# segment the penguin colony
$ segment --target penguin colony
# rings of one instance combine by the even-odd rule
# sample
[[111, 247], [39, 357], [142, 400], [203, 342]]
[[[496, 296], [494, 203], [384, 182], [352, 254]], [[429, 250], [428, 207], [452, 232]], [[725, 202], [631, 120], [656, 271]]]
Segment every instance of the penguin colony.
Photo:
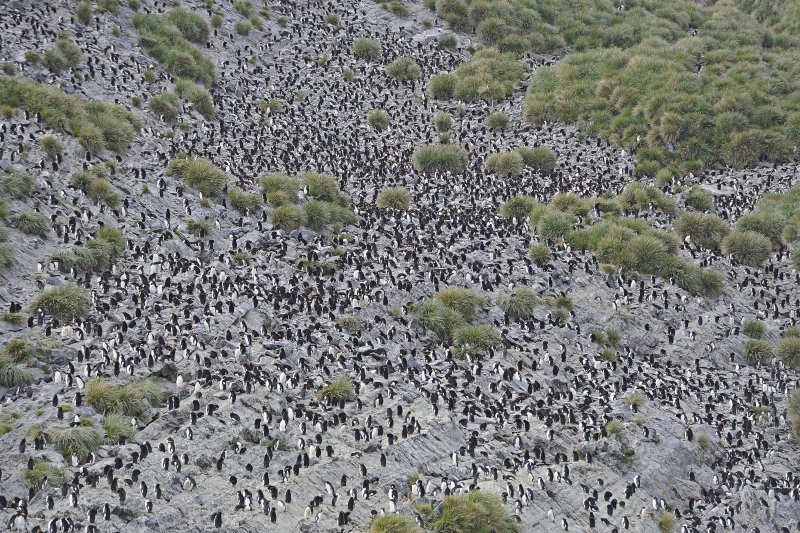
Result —
[[[54, 162], [41, 153], [36, 140], [49, 132], [36, 117], [21, 113], [0, 123], [0, 165], [28, 170], [37, 177], [38, 196], [11, 207], [39, 210], [56, 224], [41, 240], [11, 230], [19, 265], [3, 274], [0, 298], [9, 311], [20, 311], [43, 288], [69, 281], [83, 284], [93, 295], [89, 318], [68, 325], [34, 311], [26, 325], [0, 325], [1, 342], [33, 335], [48, 342], [47, 371], [34, 368], [35, 384], [2, 390], [2, 411], [13, 430], [0, 437], [0, 515], [13, 531], [367, 531], [376, 516], [399, 512], [418, 520], [413, 505], [475, 490], [494, 492], [527, 531], [656, 531], [659, 517], [669, 512], [683, 532], [740, 531], [800, 531], [798, 451], [786, 414], [786, 396], [798, 386], [798, 372], [772, 360], [756, 368], [743, 363], [740, 325], [747, 319], [761, 319], [775, 332], [798, 322], [798, 278], [785, 251], [776, 252], [761, 271], [732, 264], [729, 259], [684, 242], [682, 256], [725, 273], [729, 287], [720, 299], [699, 300], [656, 276], [637, 280], [604, 274], [591, 253], [551, 244], [552, 260], [540, 268], [526, 257], [533, 233], [526, 221], [501, 219], [499, 204], [521, 193], [546, 201], [558, 191], [590, 196], [618, 191], [633, 179], [631, 156], [562, 125], [529, 126], [520, 120], [522, 90], [497, 104], [432, 102], [424, 95], [427, 78], [463, 63], [470, 37], [461, 34], [456, 52], [437, 48], [442, 22], [427, 30], [420, 22], [435, 15], [416, 2], [401, 19], [368, 1], [271, 2], [273, 17], [245, 38], [232, 30], [240, 17], [228, 0], [214, 0], [224, 19], [203, 51], [217, 64], [218, 82], [212, 91], [217, 118], [204, 120], [183, 103], [187, 129], [165, 138], [166, 125], [145, 108], [134, 110], [145, 125], [111, 177], [124, 202], [113, 210], [68, 187], [70, 175], [114, 155], [88, 155], [72, 137], [58, 135], [67, 148]], [[131, 96], [154, 95], [170, 87], [167, 75], [138, 46], [126, 1], [115, 14], [95, 12], [86, 28], [74, 22], [75, 2], [6, 0], [0, 10], [1, 54], [20, 74], [82, 96], [130, 106]], [[266, 173], [332, 173], [350, 196], [361, 222], [342, 233], [276, 230], [266, 211], [242, 215], [218, 202], [203, 208], [195, 190], [179, 191], [180, 181], [165, 174], [166, 164], [180, 153], [211, 159], [247, 192], [258, 192], [257, 178]], [[168, 400], [132, 422], [136, 436], [104, 444], [84, 462], [60, 456], [45, 434], [85, 419], [103, 420], [84, 400], [86, 382], [97, 376], [116, 386], [154, 375]], [[503, 345], [477, 360], [456, 358], [415, 323], [410, 306], [451, 285], [473, 287], [490, 300], [482, 316], [502, 332]], [[783, 190], [797, 180], [795, 165], [687, 177], [714, 193], [717, 214], [733, 223], [767, 191]], [[108, 272], [60, 274], [46, 259], [56, 250], [84, 240], [101, 222], [122, 228], [128, 241], [125, 255]], [[471, 166], [463, 176], [422, 176], [410, 167], [414, 147], [436, 141], [432, 118], [440, 110], [455, 115], [452, 139], [469, 150]], [[547, 175], [528, 170], [508, 181], [484, 172], [485, 156], [519, 146], [547, 145], [558, 153], [558, 169]], [[519, 285], [545, 295], [569, 294], [576, 305], [563, 325], [544, 307], [529, 321], [509, 321], [492, 302]], [[78, 68], [56, 76], [23, 60], [25, 50], [50, 48], [61, 30], [70, 32], [85, 54]], [[341, 373], [353, 379], [357, 397], [351, 402], [321, 402], [314, 393]], [[66, 481], [26, 486], [23, 472], [43, 458], [66, 470]], [[408, 213], [376, 209], [376, 196], [384, 187], [406, 187], [414, 200]], [[385, 77], [384, 66], [399, 55], [413, 58], [423, 70], [418, 81], [398, 82]], [[622, 332], [617, 361], [605, 361], [589, 336], [611, 325]], [[375, 37], [384, 45], [380, 63], [354, 59], [351, 44], [356, 37]], [[367, 128], [365, 115], [379, 107], [392, 117], [388, 132]], [[212, 234], [197, 238], [183, 228], [186, 218], [213, 220]], [[485, 117], [496, 110], [510, 113], [511, 125], [505, 132], [486, 129]], [[352, 335], [335, 324], [344, 314], [361, 317], [364, 331]], [[611, 437], [603, 430], [613, 418], [622, 421], [625, 437]], [[660, 228], [672, 222], [654, 210], [639, 215]], [[333, 271], [301, 268], [300, 260], [335, 263]], [[172, 3], [142, 1], [142, 11], [164, 13]], [[259, 101], [272, 98], [285, 103], [273, 113], [259, 109]], [[182, 5], [208, 16], [200, 1], [186, 0]], [[527, 58], [529, 71], [555, 58]], [[150, 65], [160, 74], [154, 84], [142, 79]], [[643, 405], [625, 403], [631, 393], [644, 394]], [[236, 252], [250, 253], [249, 263], [233, 261]], [[345, 66], [356, 72], [353, 82], [341, 78]], [[339, 27], [325, 22], [331, 12], [341, 17]], [[27, 434], [39, 424], [46, 436]]]

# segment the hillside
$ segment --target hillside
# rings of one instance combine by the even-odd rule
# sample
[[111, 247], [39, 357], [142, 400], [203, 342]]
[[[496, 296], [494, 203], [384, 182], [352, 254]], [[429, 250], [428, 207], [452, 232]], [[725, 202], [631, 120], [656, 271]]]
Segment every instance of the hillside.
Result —
[[[272, 531], [406, 533], [585, 531], [793, 531], [800, 522], [800, 391], [800, 251], [800, 189], [793, 137], [796, 14], [790, 3], [718, 2], [698, 7], [698, 25], [659, 23], [670, 14], [647, 2], [627, 7], [658, 23], [633, 42], [606, 43], [618, 5], [592, 2], [593, 17], [564, 14], [555, 2], [312, 2], [107, 0], [42, 2], [8, 0], [0, 12], [0, 219], [0, 447], [0, 516], [17, 531]], [[716, 139], [704, 158], [682, 157], [691, 137], [708, 126], [682, 109], [669, 109], [688, 136], [667, 140], [633, 101], [650, 90], [620, 65], [622, 54], [647, 55], [651, 72], [677, 60], [672, 47], [705, 38], [730, 10], [785, 40], [756, 53], [766, 79], [753, 81], [759, 106], [724, 132], [782, 139], [785, 154], [729, 161]], [[679, 90], [666, 81], [652, 101], [675, 103]], [[611, 81], [631, 93], [624, 106], [611, 97]], [[579, 73], [586, 65], [606, 69], [604, 81]], [[530, 28], [518, 8], [539, 13]], [[482, 24], [494, 8], [504, 23]], [[708, 121], [737, 110], [701, 112]], [[657, 38], [664, 57], [651, 54]]]

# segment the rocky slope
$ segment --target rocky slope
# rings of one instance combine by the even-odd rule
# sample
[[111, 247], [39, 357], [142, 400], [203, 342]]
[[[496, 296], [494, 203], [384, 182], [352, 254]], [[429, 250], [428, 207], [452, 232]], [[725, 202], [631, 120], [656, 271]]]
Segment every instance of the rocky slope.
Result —
[[[48, 317], [29, 325], [0, 324], [0, 339], [29, 338], [39, 349], [32, 385], [0, 390], [4, 400], [0, 414], [11, 430], [0, 437], [4, 523], [28, 509], [24, 527], [47, 529], [51, 519], [65, 517], [82, 529], [95, 509], [97, 531], [201, 531], [213, 529], [215, 512], [228, 531], [367, 531], [375, 515], [396, 510], [415, 518], [420, 500], [438, 506], [446, 494], [478, 489], [502, 494], [526, 531], [586, 530], [593, 516], [596, 530], [655, 531], [666, 512], [689, 531], [794, 531], [800, 522], [796, 461], [798, 446], [786, 417], [786, 397], [798, 384], [798, 372], [773, 359], [757, 367], [744, 364], [739, 326], [747, 319], [763, 319], [770, 340], [797, 320], [798, 278], [785, 251], [776, 251], [762, 270], [737, 265], [718, 253], [683, 244], [679, 255], [724, 273], [728, 284], [721, 298], [696, 298], [659, 277], [629, 278], [603, 272], [592, 253], [553, 243], [551, 259], [540, 267], [528, 259], [528, 247], [537, 240], [527, 222], [501, 218], [497, 207], [511, 197], [525, 193], [547, 202], [556, 191], [595, 196], [633, 182], [631, 156], [563, 125], [533, 128], [520, 120], [522, 89], [497, 104], [434, 102], [425, 97], [426, 80], [463, 62], [470, 38], [460, 35], [458, 52], [437, 48], [442, 22], [426, 30], [421, 20], [436, 17], [421, 4], [409, 3], [409, 14], [399, 18], [369, 1], [270, 3], [271, 17], [245, 37], [233, 30], [242, 17], [227, 0], [213, 2], [224, 20], [203, 50], [217, 66], [213, 119], [206, 120], [184, 103], [183, 128], [170, 129], [152, 111], [130, 105], [132, 96], [151, 97], [172, 86], [165, 71], [138, 46], [130, 7], [94, 16], [86, 27], [74, 21], [75, 3], [9, 0], [0, 13], [3, 55], [21, 75], [87, 98], [122, 104], [144, 124], [125, 153], [90, 155], [72, 136], [55, 133], [66, 148], [55, 165], [36, 140], [52, 130], [22, 111], [2, 121], [1, 166], [26, 170], [36, 177], [36, 194], [9, 202], [11, 215], [37, 209], [56, 224], [42, 239], [8, 227], [18, 265], [1, 273], [0, 301], [24, 307], [43, 289], [75, 280], [93, 293], [89, 319], [69, 326]], [[264, 173], [325, 172], [336, 177], [362, 221], [341, 231], [279, 230], [271, 223], [271, 207], [244, 216], [220, 200], [202, 206], [198, 193], [164, 171], [179, 153], [209, 158], [230, 175], [229, 183], [255, 193]], [[129, 444], [104, 444], [86, 464], [72, 464], [48, 440], [35, 447], [32, 427], [53, 433], [77, 415], [100, 426], [103, 414], [75, 398], [96, 374], [115, 386], [152, 376], [166, 393], [181, 399], [144, 413]], [[414, 318], [410, 308], [450, 285], [474, 287], [488, 298], [479, 320], [499, 328], [503, 344], [478, 360], [462, 359], [432, 339]], [[796, 182], [796, 165], [688, 177], [714, 194], [716, 212], [733, 223], [767, 191], [781, 190]], [[47, 258], [95, 231], [100, 222], [119, 227], [127, 238], [126, 253], [109, 272], [59, 273]], [[418, 174], [411, 166], [413, 147], [437, 141], [432, 117], [447, 110], [456, 118], [451, 138], [469, 150], [470, 167], [462, 176]], [[503, 179], [482, 168], [486, 155], [524, 145], [547, 145], [558, 154], [557, 171]], [[544, 297], [568, 294], [575, 305], [564, 323], [543, 305], [529, 321], [506, 320], [495, 301], [518, 285], [532, 288]], [[111, 179], [124, 204], [112, 210], [69, 186], [72, 174], [109, 158], [118, 161]], [[62, 29], [73, 35], [84, 54], [79, 66], [56, 75], [25, 60], [26, 50], [50, 48]], [[30, 458], [52, 461], [67, 473], [65, 482], [30, 489], [24, 476]], [[341, 373], [353, 379], [358, 399], [341, 405], [319, 402], [315, 391]], [[423, 70], [419, 82], [396, 82], [385, 75], [384, 66], [401, 54], [414, 58]], [[376, 208], [377, 192], [398, 185], [412, 192], [412, 209], [406, 213]], [[375, 36], [385, 47], [380, 63], [356, 60], [351, 50], [354, 37]], [[612, 328], [622, 333], [613, 358], [603, 357], [591, 334]], [[381, 107], [392, 117], [387, 132], [367, 127], [366, 113]], [[493, 132], [484, 125], [489, 111], [506, 111], [512, 119], [508, 129]], [[213, 220], [212, 235], [197, 238], [184, 226], [188, 218]], [[364, 330], [350, 334], [336, 324], [345, 315], [360, 316]], [[638, 214], [656, 226], [668, 227], [672, 218], [654, 209]], [[302, 267], [304, 258], [336, 265], [331, 271]], [[284, 104], [269, 114], [258, 102], [274, 97]], [[168, 3], [144, 1], [141, 10], [167, 11]], [[608, 436], [605, 425], [617, 417], [623, 432]], [[419, 476], [426, 495], [412, 494], [411, 476]], [[238, 508], [244, 490], [252, 493], [252, 508]], [[149, 65], [159, 74], [152, 84], [142, 77]], [[339, 27], [325, 22], [330, 12], [340, 15]], [[634, 392], [644, 397], [637, 409], [629, 406]], [[553, 58], [528, 58], [531, 69]], [[199, 1], [183, 5], [209, 15]], [[388, 494], [393, 484], [401, 494], [394, 504]], [[354, 81], [343, 80], [343, 68], [354, 70]], [[243, 250], [250, 256], [243, 264], [232, 257]], [[58, 404], [73, 405], [61, 421]]]

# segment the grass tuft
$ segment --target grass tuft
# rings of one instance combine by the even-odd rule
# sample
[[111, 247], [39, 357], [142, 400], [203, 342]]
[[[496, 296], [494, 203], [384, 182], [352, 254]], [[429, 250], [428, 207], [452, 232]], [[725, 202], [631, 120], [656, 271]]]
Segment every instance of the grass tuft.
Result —
[[85, 461], [90, 454], [98, 449], [102, 445], [103, 440], [100, 434], [94, 429], [90, 427], [78, 426], [54, 431], [50, 435], [51, 441], [62, 454], [66, 458], [70, 458], [73, 454], [78, 456], [79, 461]]
[[429, 173], [440, 173], [449, 172], [453, 174], [462, 174], [466, 169], [469, 162], [467, 152], [463, 147], [452, 144], [444, 144], [442, 145], [425, 145], [418, 148], [414, 151], [412, 162], [415, 169], [420, 172]]
[[335, 378], [327, 385], [321, 388], [317, 393], [318, 398], [325, 400], [331, 400], [340, 401], [342, 400], [349, 401], [355, 398], [355, 394], [353, 384], [349, 377], [341, 375]]
[[184, 180], [186, 184], [198, 190], [206, 197], [216, 197], [223, 191], [226, 186], [228, 178], [224, 171], [215, 166], [210, 160], [202, 158], [195, 159], [181, 158], [170, 161], [167, 170], [167, 175], [176, 175]]
[[91, 302], [89, 294], [87, 291], [78, 285], [70, 283], [46, 290], [35, 297], [30, 305], [31, 312], [35, 312], [40, 307], [44, 313], [54, 316], [63, 322], [70, 322], [77, 318], [83, 318], [89, 313]]
[[532, 290], [526, 287], [517, 287], [510, 296], [503, 296], [497, 299], [498, 305], [506, 314], [515, 319], [520, 319], [524, 320], [530, 318], [536, 309], [543, 303], [541, 298]]
[[406, 211], [410, 208], [411, 198], [409, 191], [403, 188], [387, 188], [380, 192], [377, 199], [377, 206], [382, 209], [394, 209]]
[[433, 530], [439, 533], [479, 533], [490, 531], [497, 533], [521, 533], [521, 527], [510, 513], [506, 512], [499, 496], [483, 491], [471, 491], [465, 495], [447, 496], [441, 508], [441, 514], [433, 521]]

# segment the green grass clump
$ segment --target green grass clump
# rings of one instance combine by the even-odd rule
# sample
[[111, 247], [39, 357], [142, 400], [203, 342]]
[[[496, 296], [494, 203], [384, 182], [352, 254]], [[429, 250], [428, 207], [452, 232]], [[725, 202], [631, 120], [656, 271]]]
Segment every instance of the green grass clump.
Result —
[[30, 305], [31, 312], [35, 312], [40, 307], [44, 313], [54, 316], [63, 322], [70, 322], [77, 318], [85, 318], [88, 314], [90, 310], [91, 300], [88, 292], [78, 285], [71, 283], [63, 285], [46, 290], [38, 294], [32, 301]]
[[213, 100], [209, 91], [205, 88], [185, 79], [180, 79], [175, 82], [177, 94], [191, 103], [193, 109], [206, 119], [212, 119], [215, 115], [213, 104]]
[[177, 8], [168, 14], [147, 14], [137, 13], [133, 19], [133, 24], [139, 33], [139, 43], [146, 52], [162, 64], [170, 74], [176, 77], [190, 79], [209, 86], [214, 84], [216, 77], [214, 63], [198, 48], [191, 43], [204, 45], [208, 38], [208, 27], [198, 23], [200, 15]]
[[745, 265], [756, 267], [761, 266], [771, 254], [772, 250], [772, 245], [769, 239], [761, 234], [753, 231], [744, 231], [736, 230], [725, 237], [721, 243], [721, 250], [727, 255], [731, 255], [739, 262]]
[[529, 254], [530, 258], [534, 261], [534, 263], [540, 266], [548, 262], [551, 256], [550, 251], [547, 245], [542, 243], [533, 245], [529, 249]]
[[462, 174], [466, 169], [469, 163], [467, 151], [462, 146], [451, 144], [445, 144], [443, 145], [425, 145], [418, 148], [414, 151], [412, 162], [414, 167], [418, 172], [431, 173], [438, 173], [449, 172], [453, 174]]
[[107, 415], [103, 418], [102, 425], [105, 431], [105, 442], [108, 444], [117, 444], [119, 441], [119, 437], [123, 436], [130, 439], [136, 434], [137, 430], [132, 426], [130, 417], [122, 414], [116, 414], [112, 413]]
[[756, 320], [747, 320], [742, 325], [741, 332], [746, 336], [752, 339], [762, 339], [766, 332], [765, 326], [763, 322]]
[[[25, 323], [26, 315], [20, 312], [15, 312], [13, 313], [9, 312], [2, 315], [2, 320], [11, 324], [18, 325]], [[2, 268], [2, 253], [0, 253], [0, 268]], [[0, 246], [0, 250], [3, 248]]]
[[532, 315], [536, 308], [542, 304], [541, 298], [532, 290], [526, 287], [518, 287], [508, 296], [500, 296], [497, 301], [498, 305], [506, 314], [515, 319], [527, 319]]
[[455, 50], [457, 46], [457, 37], [453, 34], [446, 34], [439, 37], [437, 44], [440, 49]]
[[648, 210], [651, 205], [658, 207], [663, 212], [671, 215], [676, 213], [677, 206], [673, 198], [666, 195], [661, 191], [653, 187], [645, 186], [637, 182], [633, 182], [626, 185], [621, 194], [617, 197], [617, 201], [622, 209], [635, 212]]
[[98, 0], [97, 3], [98, 11], [101, 13], [106, 13], [117, 14], [119, 7], [119, 0]]
[[670, 512], [663, 512], [659, 517], [657, 524], [658, 529], [662, 533], [673, 533], [677, 526], [677, 520], [674, 514]]
[[637, 391], [629, 394], [625, 399], [625, 404], [629, 406], [635, 406], [640, 409], [644, 404], [646, 400], [646, 396], [642, 393]]
[[3, 358], [0, 358], [0, 386], [10, 388], [22, 385], [30, 385], [33, 381], [33, 376], [29, 371], [10, 362]]
[[184, 180], [186, 184], [197, 189], [206, 197], [216, 197], [222, 192], [227, 183], [227, 176], [224, 171], [215, 166], [210, 160], [202, 158], [195, 159], [181, 158], [170, 161], [167, 170], [167, 175], [176, 175]]
[[428, 85], [428, 93], [431, 98], [435, 100], [448, 100], [453, 98], [454, 93], [457, 80], [453, 74], [445, 73], [441, 74], [438, 74], [432, 77]]
[[98, 449], [103, 444], [103, 438], [94, 428], [79, 426], [53, 431], [50, 435], [50, 440], [65, 458], [70, 458], [73, 454], [77, 456], [80, 461], [85, 461], [90, 454]]
[[371, 61], [376, 61], [380, 59], [382, 55], [382, 46], [380, 42], [375, 39], [369, 38], [360, 38], [355, 40], [352, 49], [353, 53], [356, 58]]
[[514, 196], [499, 207], [499, 214], [504, 218], [516, 218], [518, 221], [529, 217], [532, 210], [537, 205], [537, 201], [533, 198], [529, 196]]
[[47, 478], [49, 485], [56, 487], [61, 485], [68, 479], [66, 474], [63, 469], [54, 464], [42, 459], [35, 459], [33, 469], [26, 469], [24, 473], [27, 487], [37, 489], [42, 481]]
[[50, 259], [58, 262], [59, 268], [62, 272], [68, 272], [73, 268], [89, 272], [106, 269], [113, 265], [125, 251], [125, 238], [120, 229], [115, 227], [105, 225], [98, 228], [93, 239], [89, 240], [86, 244], [69, 248], [55, 253]]
[[91, 21], [92, 9], [91, 3], [84, 0], [77, 5], [75, 14], [77, 19], [84, 25], [88, 25]]
[[490, 114], [487, 118], [487, 127], [492, 130], [503, 130], [507, 128], [510, 120], [508, 114], [500, 112]]
[[275, 226], [286, 231], [293, 231], [305, 225], [305, 215], [302, 209], [294, 205], [284, 205], [275, 209], [272, 213], [272, 221]]
[[743, 350], [743, 356], [747, 363], [753, 365], [764, 362], [771, 358], [773, 354], [772, 348], [768, 342], [760, 339], [750, 339], [745, 344]]
[[207, 236], [211, 234], [214, 228], [214, 225], [212, 221], [208, 219], [187, 219], [186, 221], [187, 231], [199, 237], [202, 236]]
[[31, 114], [40, 114], [42, 122], [54, 130], [63, 133], [70, 133], [88, 150], [94, 153], [99, 153], [107, 149], [121, 153], [129, 146], [141, 124], [135, 116], [120, 106], [106, 103], [96, 100], [86, 101], [75, 95], [67, 95], [55, 86], [41, 84], [19, 77], [8, 77], [0, 76], [0, 104], [27, 110]]
[[390, 118], [387, 112], [381, 109], [374, 109], [368, 113], [367, 118], [367, 122], [369, 126], [377, 130], [382, 131], [387, 129], [390, 122]]
[[537, 147], [531, 148], [523, 147], [516, 150], [522, 156], [525, 166], [537, 170], [544, 172], [549, 172], [555, 169], [557, 159], [554, 151], [546, 147]]
[[572, 214], [559, 211], [549, 211], [539, 218], [535, 226], [538, 234], [542, 239], [549, 240], [556, 240], [565, 236], [573, 228], [574, 218]]
[[335, 378], [327, 385], [318, 390], [317, 395], [321, 400], [349, 401], [355, 398], [354, 386], [351, 379], [343, 374]]
[[410, 208], [411, 202], [411, 196], [408, 190], [401, 188], [385, 188], [379, 194], [377, 200], [377, 206], [382, 209], [386, 209], [388, 208], [406, 211]]
[[787, 413], [792, 425], [792, 433], [796, 439], [800, 440], [800, 389], [796, 389], [789, 395], [787, 403]]
[[777, 346], [777, 356], [787, 365], [796, 368], [800, 368], [800, 338], [794, 337], [784, 337]]
[[232, 206], [238, 211], [242, 213], [253, 212], [257, 210], [261, 207], [261, 199], [260, 195], [247, 193], [237, 186], [230, 189], [228, 194], [228, 198]]
[[7, 343], [4, 349], [6, 359], [12, 363], [22, 363], [29, 364], [33, 359], [33, 349], [29, 343], [24, 339], [17, 338], [12, 340]]
[[684, 212], [675, 222], [675, 231], [682, 237], [689, 236], [692, 243], [704, 248], [713, 249], [717, 249], [730, 230], [725, 221], [713, 214], [702, 214], [690, 212]]
[[418, 319], [423, 326], [434, 334], [439, 340], [444, 342], [450, 340], [454, 330], [467, 324], [464, 318], [455, 310], [449, 307], [437, 300], [429, 300], [421, 305], [416, 311]]
[[15, 255], [13, 249], [9, 244], [5, 243], [0, 243], [0, 270], [6, 270], [11, 268], [15, 266], [16, 262]]
[[465, 63], [458, 67], [454, 73], [455, 83], [452, 93], [453, 98], [467, 102], [480, 100], [495, 101], [503, 99], [519, 86], [525, 74], [525, 65], [516, 59], [513, 53], [503, 53], [493, 48], [484, 48], [473, 55], [469, 62]]
[[419, 533], [420, 531], [415, 522], [412, 518], [402, 515], [385, 515], [377, 518], [372, 524], [368, 533]]
[[709, 211], [713, 209], [714, 205], [713, 196], [707, 191], [699, 186], [695, 185], [687, 192], [685, 199], [686, 205], [698, 211]]
[[452, 332], [453, 344], [458, 354], [463, 356], [468, 354], [475, 356], [483, 355], [489, 349], [498, 346], [501, 342], [501, 338], [499, 332], [493, 327], [487, 324], [480, 324], [478, 325], [467, 325], [457, 328]]
[[14, 226], [19, 230], [26, 234], [42, 237], [47, 234], [51, 227], [50, 222], [46, 216], [38, 212], [27, 212], [16, 216], [11, 219]]
[[754, 231], [768, 237], [776, 245], [783, 243], [792, 243], [800, 240], [800, 183], [780, 193], [766, 193], [756, 205], [754, 211], [744, 215], [738, 220], [736, 225], [737, 229], [744, 231]]
[[337, 324], [345, 331], [352, 334], [360, 332], [363, 328], [363, 324], [362, 320], [358, 317], [353, 315], [345, 315], [347, 316], [342, 316], [337, 319]]
[[485, 166], [488, 171], [505, 177], [510, 177], [517, 176], [521, 173], [524, 166], [524, 162], [522, 156], [515, 151], [492, 154], [486, 157]]
[[471, 491], [465, 495], [447, 496], [442, 506], [441, 513], [433, 522], [433, 530], [439, 533], [485, 533], [490, 531], [496, 533], [521, 533], [521, 527], [510, 513], [506, 512], [503, 507], [501, 499], [496, 495], [485, 491]]
[[97, 412], [105, 414], [121, 414], [129, 417], [142, 415], [148, 407], [159, 407], [163, 402], [164, 394], [154, 382], [146, 379], [124, 386], [111, 386], [98, 377], [87, 383], [86, 394], [85, 398], [87, 403], [93, 407]]
[[174, 93], [169, 91], [165, 91], [150, 98], [148, 102], [148, 106], [151, 111], [162, 118], [166, 122], [174, 122], [180, 115], [182, 111], [181, 103], [179, 97]]
[[[554, 27], [551, 33], [574, 51], [553, 66], [537, 70], [531, 82], [525, 106], [525, 116], [534, 123], [544, 120], [576, 122], [586, 133], [600, 135], [617, 145], [639, 150], [638, 159], [651, 165], [652, 171], [665, 167], [679, 173], [698, 172], [708, 165], [723, 163], [739, 168], [755, 164], [761, 157], [777, 163], [789, 159], [798, 134], [796, 112], [789, 90], [761, 90], [791, 78], [791, 66], [800, 54], [797, 38], [765, 17], [750, 15], [757, 2], [713, 3], [700, 6], [688, 0], [675, 0], [670, 2], [648, 3], [620, 11], [612, 3], [580, 2], [578, 8], [555, 14], [541, 4], [531, 10], [531, 21], [539, 18]], [[528, 10], [528, 4], [513, 1], [512, 16]], [[687, 37], [688, 28], [698, 28], [697, 35]]]
[[451, 286], [435, 294], [435, 299], [441, 303], [457, 312], [468, 323], [473, 321], [476, 315], [478, 308], [483, 308], [486, 304], [485, 298], [480, 294], [472, 289], [454, 286]]
[[74, 68], [79, 64], [82, 57], [82, 52], [80, 48], [71, 38], [67, 33], [61, 32], [57, 38], [55, 48], [45, 51], [44, 58], [45, 64], [54, 74], [58, 74], [62, 71], [68, 68]]
[[390, 63], [386, 68], [386, 75], [392, 78], [403, 81], [420, 78], [421, 70], [417, 63], [410, 58], [404, 56], [400, 56]]
[[252, 24], [247, 20], [240, 20], [235, 23], [235, 29], [236, 33], [242, 36], [248, 36], [252, 28]]
[[5, 175], [0, 183], [0, 194], [12, 199], [24, 199], [30, 197], [33, 193], [35, 189], [35, 178], [27, 172], [21, 170], [13, 169]]
[[444, 112], [438, 112], [434, 117], [434, 126], [437, 132], [442, 133], [446, 133], [452, 128], [453, 122], [452, 116], [448, 113]]
[[626, 434], [625, 428], [621, 420], [615, 419], [609, 421], [605, 427], [605, 431], [608, 437], [617, 436], [617, 438], [621, 440], [625, 438]]
[[39, 139], [40, 146], [45, 153], [52, 159], [54, 159], [63, 152], [63, 144], [55, 137], [51, 135], [45, 135]]

